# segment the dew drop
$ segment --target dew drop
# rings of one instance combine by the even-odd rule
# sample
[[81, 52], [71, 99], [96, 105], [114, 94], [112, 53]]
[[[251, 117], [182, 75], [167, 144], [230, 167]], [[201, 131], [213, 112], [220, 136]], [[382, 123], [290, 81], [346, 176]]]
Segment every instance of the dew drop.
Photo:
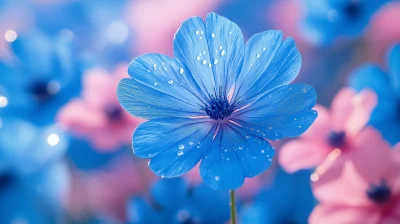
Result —
[[260, 54], [257, 54], [256, 57], [259, 58], [260, 56]]
[[219, 176], [215, 176], [214, 180], [215, 179], [217, 181], [221, 180], [220, 179], [220, 177]]
[[214, 38], [215, 36], [214, 32], [213, 34], [212, 32], [211, 37]]
[[155, 69], [157, 66], [156, 64], [153, 65]]
[[210, 69], [212, 66], [210, 62], [209, 65]]
[[196, 56], [198, 57], [195, 59], [200, 60], [200, 56]]
[[207, 52], [204, 51], [201, 53], [205, 54]]
[[214, 64], [217, 64], [218, 62], [218, 60], [216, 59], [214, 59]]
[[198, 31], [194, 32], [197, 34], [195, 35], [199, 35], [200, 32]]
[[180, 144], [178, 147], [178, 149], [182, 150], [186, 147], [182, 144]]
[[263, 51], [266, 51], [266, 47], [263, 47]]
[[232, 33], [232, 31], [229, 31], [229, 35], [233, 34]]
[[199, 38], [200, 39], [202, 39], [201, 35]]
[[266, 152], [264, 150], [260, 150], [262, 151], [260, 152], [264, 154]]
[[179, 156], [181, 156], [185, 153], [182, 151], [178, 151], [177, 154]]
[[150, 72], [152, 71], [148, 70], [146, 71]]
[[180, 74], [183, 74], [184, 73], [184, 69], [182, 68], [180, 68], [179, 71]]
[[224, 56], [225, 55], [225, 51], [223, 49], [220, 54], [222, 55], [220, 56]]
[[191, 141], [190, 140], [189, 145], [193, 145], [193, 142]]
[[302, 128], [302, 126], [298, 126], [298, 128]]
[[158, 85], [157, 84], [157, 82], [154, 82], [154, 86]]
[[207, 62], [206, 60], [203, 60], [202, 63], [203, 64], [205, 65]]
[[173, 84], [173, 80], [169, 80], [168, 82], [169, 84]]
[[222, 50], [222, 45], [218, 48], [221, 50]]

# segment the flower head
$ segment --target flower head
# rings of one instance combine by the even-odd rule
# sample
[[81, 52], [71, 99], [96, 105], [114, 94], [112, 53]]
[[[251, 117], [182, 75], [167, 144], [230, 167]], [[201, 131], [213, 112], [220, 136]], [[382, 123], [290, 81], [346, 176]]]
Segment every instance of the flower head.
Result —
[[352, 74], [349, 80], [350, 86], [358, 91], [360, 91], [366, 88], [372, 89], [378, 97], [378, 103], [371, 116], [369, 123], [378, 129], [389, 142], [393, 145], [400, 141], [400, 44], [398, 44], [392, 48], [388, 55], [388, 64], [389, 70], [388, 75], [377, 66], [369, 64], [361, 67]]
[[229, 220], [229, 208], [225, 205], [229, 204], [229, 198], [227, 192], [218, 192], [214, 191], [203, 184], [191, 187], [188, 186], [184, 179], [178, 178], [174, 178], [172, 179], [162, 179], [155, 183], [151, 189], [151, 203], [146, 202], [143, 198], [133, 198], [129, 204], [127, 210], [129, 223], [135, 224], [156, 223], [224, 223]]
[[109, 74], [105, 71], [101, 69], [93, 69], [88, 71], [84, 76], [83, 91], [82, 98], [73, 100], [62, 108], [58, 115], [59, 121], [70, 131], [74, 134], [83, 137], [88, 138], [91, 143], [97, 148], [101, 150], [111, 150], [118, 149], [121, 145], [131, 144], [131, 136], [132, 132], [141, 121], [140, 119], [132, 117], [122, 109], [118, 102], [117, 98], [115, 94], [119, 80], [125, 76], [127, 65], [122, 64], [115, 69], [114, 74]]
[[27, 120], [36, 125], [47, 125], [53, 122], [58, 109], [64, 104], [73, 96], [78, 94], [80, 90], [80, 72], [76, 70], [75, 62], [72, 58], [71, 51], [68, 43], [59, 40], [55, 38], [51, 39], [43, 34], [34, 32], [28, 35], [19, 37], [11, 43], [11, 47], [15, 56], [15, 60], [7, 64], [0, 63], [0, 67], [2, 71], [0, 82], [0, 114], [5, 117], [9, 117]]
[[387, 0], [380, 1], [360, 0], [325, 0], [321, 1], [305, 0], [307, 14], [303, 22], [303, 31], [307, 39], [317, 44], [327, 44], [332, 42], [338, 37], [343, 36], [352, 37], [359, 36], [368, 24], [371, 18], [374, 14]]
[[[345, 164], [340, 174], [331, 179], [329, 183], [321, 183], [317, 181], [313, 183], [313, 191], [320, 203], [314, 210], [311, 215], [309, 221], [311, 224], [318, 223], [400, 223], [399, 213], [400, 203], [400, 178], [399, 159], [400, 145], [397, 145], [392, 151], [388, 145], [381, 144], [381, 147], [375, 147], [369, 152], [374, 151], [373, 156], [365, 156], [363, 161], [369, 165], [364, 167], [367, 171], [361, 176], [354, 164], [350, 163]], [[334, 196], [331, 192], [335, 192]]]
[[122, 79], [117, 90], [119, 100], [123, 108], [133, 115], [149, 120], [138, 127], [134, 133], [133, 140], [134, 153], [140, 157], [150, 158], [149, 166], [158, 176], [173, 177], [186, 173], [201, 161], [200, 173], [204, 181], [212, 188], [222, 190], [235, 189], [242, 185], [245, 177], [255, 177], [270, 166], [275, 151], [266, 139], [276, 140], [300, 135], [311, 125], [318, 113], [312, 110], [316, 100], [316, 93], [311, 86], [300, 84], [288, 85], [297, 77], [301, 64], [301, 58], [292, 38], [284, 40], [281, 31], [265, 31], [254, 36], [244, 45], [243, 36], [237, 25], [223, 17], [210, 12], [205, 22], [197, 16], [185, 21], [174, 36], [174, 58], [158, 54], [149, 54], [134, 58], [129, 67], [130, 79]]

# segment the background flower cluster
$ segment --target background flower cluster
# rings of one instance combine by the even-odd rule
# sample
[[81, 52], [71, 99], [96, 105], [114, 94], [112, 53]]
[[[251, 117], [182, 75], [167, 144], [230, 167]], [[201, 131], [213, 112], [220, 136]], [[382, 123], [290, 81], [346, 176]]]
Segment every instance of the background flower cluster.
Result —
[[197, 167], [182, 177], [169, 179], [155, 176], [148, 167], [147, 161], [137, 158], [132, 152], [132, 133], [144, 120], [130, 116], [119, 104], [116, 93], [119, 81], [128, 76], [128, 64], [133, 58], [145, 53], [156, 52], [173, 56], [172, 42], [175, 33], [185, 19], [197, 15], [203, 18], [210, 12], [216, 12], [239, 25], [246, 41], [254, 34], [267, 30], [282, 30], [285, 37], [293, 37], [302, 57], [302, 68], [295, 82], [312, 84], [318, 95], [317, 106], [318, 116], [313, 125], [298, 139], [271, 142], [277, 152], [268, 171], [246, 181], [237, 192], [238, 217], [241, 223], [400, 223], [400, 143], [400, 91], [400, 2], [385, 0], [283, 0], [205, 0], [201, 1], [161, 0], [0, 0], [0, 140], [0, 223], [225, 223], [229, 221], [228, 192], [213, 190], [203, 183]]

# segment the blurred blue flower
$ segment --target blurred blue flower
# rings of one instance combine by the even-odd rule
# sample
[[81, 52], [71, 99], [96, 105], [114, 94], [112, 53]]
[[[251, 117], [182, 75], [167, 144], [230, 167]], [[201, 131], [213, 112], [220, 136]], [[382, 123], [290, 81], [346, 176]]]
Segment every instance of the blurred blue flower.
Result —
[[316, 44], [322, 45], [331, 43], [333, 41], [337, 38], [342, 36], [351, 37], [358, 37], [366, 27], [374, 13], [379, 10], [381, 6], [385, 4], [388, 0], [323, 0], [319, 1], [311, 0], [303, 0], [305, 5], [306, 15], [301, 25], [303, 33], [308, 40]]
[[55, 223], [58, 218], [60, 218], [63, 200], [65, 199], [68, 188], [69, 181], [67, 167], [60, 161], [67, 147], [67, 142], [63, 133], [57, 126], [52, 126], [44, 128], [37, 128], [25, 122], [19, 121], [2, 121], [2, 126], [0, 130], [0, 208], [1, 211], [0, 223], [13, 223], [17, 221], [28, 223]]
[[166, 177], [176, 177], [188, 172], [201, 160], [200, 173], [204, 181], [214, 189], [222, 190], [235, 189], [241, 186], [246, 177], [255, 177], [270, 166], [275, 151], [266, 139], [276, 140], [288, 137], [295, 137], [303, 133], [313, 122], [318, 114], [312, 110], [316, 100], [316, 93], [312, 87], [304, 84], [288, 84], [296, 78], [301, 66], [301, 57], [292, 38], [284, 39], [281, 31], [267, 31], [255, 35], [244, 45], [243, 36], [238, 26], [227, 19], [211, 12], [206, 19], [206, 25], [200, 17], [194, 17], [185, 21], [174, 36], [174, 58], [158, 54], [148, 54], [135, 58], [131, 63], [129, 69], [130, 79], [124, 79], [120, 82], [117, 92], [122, 107], [133, 115], [149, 120], [138, 127], [133, 135], [133, 148], [136, 155], [143, 158], [150, 158], [149, 167], [158, 175]]
[[388, 55], [388, 64], [389, 70], [387, 75], [379, 66], [369, 64], [365, 65], [353, 72], [349, 79], [350, 86], [359, 91], [365, 88], [369, 88], [374, 90], [378, 97], [378, 104], [371, 116], [370, 122], [369, 123], [381, 131], [385, 139], [393, 145], [400, 141], [400, 44], [398, 44], [392, 48]]
[[19, 37], [11, 43], [11, 47], [16, 59], [8, 63], [0, 62], [0, 67], [1, 71], [0, 78], [0, 114], [6, 117], [10, 117], [27, 120], [37, 125], [45, 125], [54, 122], [54, 118], [59, 108], [71, 98], [79, 93], [81, 88], [80, 79], [80, 72], [77, 67], [68, 42], [56, 39], [52, 39], [40, 33], [35, 32], [28, 35]]
[[307, 170], [300, 171], [293, 174], [288, 174], [280, 168], [278, 169], [275, 179], [272, 184], [262, 191], [250, 205], [244, 208], [239, 216], [242, 224], [280, 224], [284, 223], [297, 224], [304, 224], [308, 223], [308, 217], [316, 203], [316, 202], [311, 191], [310, 180], [311, 171]]
[[182, 178], [174, 178], [172, 179], [162, 179], [155, 183], [151, 190], [151, 204], [147, 203], [143, 198], [133, 198], [129, 204], [127, 212], [128, 216], [128, 222], [132, 224], [145, 224], [149, 223], [156, 224], [161, 223], [168, 224], [191, 223], [200, 223], [205, 224], [220, 223], [224, 223], [229, 220], [229, 199], [228, 192], [217, 192], [202, 184], [190, 188]]

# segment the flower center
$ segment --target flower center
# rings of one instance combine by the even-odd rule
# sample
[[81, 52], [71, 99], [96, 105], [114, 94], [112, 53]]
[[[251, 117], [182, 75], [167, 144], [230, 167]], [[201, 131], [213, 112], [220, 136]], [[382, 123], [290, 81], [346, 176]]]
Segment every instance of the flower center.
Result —
[[192, 216], [192, 215], [189, 211], [185, 209], [182, 209], [178, 211], [176, 215], [177, 223], [182, 224], [195, 224], [199, 222], [196, 222]]
[[381, 204], [386, 202], [390, 199], [392, 194], [391, 190], [387, 184], [385, 180], [381, 180], [381, 181], [379, 184], [375, 185], [376, 184], [371, 184], [371, 185], [367, 192], [367, 195], [370, 200], [377, 204]]
[[344, 8], [344, 12], [347, 17], [353, 19], [359, 17], [361, 13], [361, 5], [359, 1], [360, 0], [350, 0], [350, 2], [345, 5]]
[[0, 190], [3, 187], [7, 186], [9, 184], [13, 181], [13, 175], [9, 172], [5, 172], [0, 174]]
[[29, 90], [30, 92], [37, 101], [41, 101], [42, 102], [49, 99], [50, 98], [52, 94], [49, 90], [49, 82], [42, 80], [36, 80], [38, 81], [34, 81], [29, 87]]
[[330, 131], [332, 132], [330, 133], [327, 140], [329, 145], [333, 146], [334, 147], [342, 147], [345, 142], [345, 132], [343, 131], [338, 132], [334, 131]]
[[215, 120], [223, 120], [228, 117], [233, 113], [234, 109], [234, 104], [230, 104], [230, 103], [222, 87], [220, 87], [218, 93], [215, 90], [215, 94], [209, 95], [208, 104], [204, 105], [201, 109], [205, 111], [209, 117]]
[[123, 115], [123, 111], [121, 107], [116, 105], [110, 105], [105, 108], [104, 111], [108, 119], [112, 121], [116, 121], [122, 119]]

